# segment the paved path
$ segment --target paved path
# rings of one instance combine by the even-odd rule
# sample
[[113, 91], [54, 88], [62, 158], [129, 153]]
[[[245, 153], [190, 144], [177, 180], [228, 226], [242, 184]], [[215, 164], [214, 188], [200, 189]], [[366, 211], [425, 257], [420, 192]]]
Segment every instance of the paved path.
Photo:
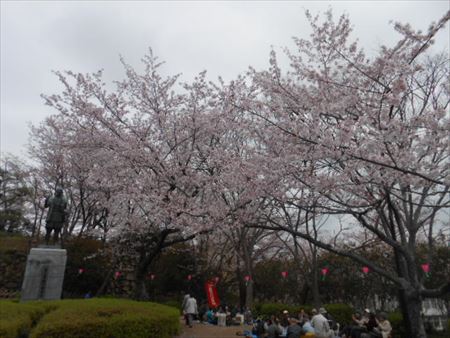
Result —
[[[214, 325], [195, 323], [192, 328], [187, 327], [181, 320], [181, 325], [182, 331], [180, 335], [173, 338], [239, 338], [235, 333], [245, 330], [251, 329], [251, 326], [237, 326], [221, 327]], [[242, 336], [239, 337], [243, 338]]]

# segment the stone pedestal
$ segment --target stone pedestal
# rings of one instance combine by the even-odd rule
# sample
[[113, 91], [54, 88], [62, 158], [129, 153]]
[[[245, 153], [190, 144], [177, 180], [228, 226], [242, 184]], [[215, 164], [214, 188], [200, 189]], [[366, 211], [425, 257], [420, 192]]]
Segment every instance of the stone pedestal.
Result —
[[40, 300], [56, 300], [61, 298], [67, 255], [66, 249], [54, 248], [47, 248], [32, 248], [28, 256], [21, 294], [21, 301]]

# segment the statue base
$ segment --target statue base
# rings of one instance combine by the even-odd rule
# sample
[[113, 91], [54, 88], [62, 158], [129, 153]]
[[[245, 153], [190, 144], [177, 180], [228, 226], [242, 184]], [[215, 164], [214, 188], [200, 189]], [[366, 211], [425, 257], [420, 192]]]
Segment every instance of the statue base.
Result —
[[57, 300], [61, 298], [65, 270], [67, 257], [67, 253], [65, 249], [58, 248], [54, 246], [46, 246], [31, 249], [27, 259], [27, 263], [21, 293], [21, 301], [42, 300]]

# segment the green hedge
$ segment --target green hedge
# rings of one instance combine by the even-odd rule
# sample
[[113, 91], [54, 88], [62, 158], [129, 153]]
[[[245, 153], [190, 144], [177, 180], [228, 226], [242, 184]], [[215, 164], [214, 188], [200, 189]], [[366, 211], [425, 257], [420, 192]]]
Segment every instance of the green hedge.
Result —
[[47, 313], [56, 308], [56, 306], [50, 303], [38, 302], [20, 304], [16, 301], [0, 301], [0, 337], [5, 338], [27, 337], [32, 327]]
[[346, 323], [350, 323], [351, 322], [352, 314], [354, 313], [354, 309], [348, 305], [346, 304], [341, 304], [338, 303], [334, 304], [325, 304], [324, 307], [331, 315], [335, 321], [341, 325], [341, 326]]
[[169, 338], [179, 333], [179, 310], [170, 307], [153, 303], [114, 299], [85, 299], [81, 300], [67, 300], [47, 302], [30, 302], [22, 304], [4, 301], [0, 303], [0, 337], [11, 338], [23, 337], [40, 338], [101, 338], [105, 337], [124, 338], [144, 338], [152, 337]]

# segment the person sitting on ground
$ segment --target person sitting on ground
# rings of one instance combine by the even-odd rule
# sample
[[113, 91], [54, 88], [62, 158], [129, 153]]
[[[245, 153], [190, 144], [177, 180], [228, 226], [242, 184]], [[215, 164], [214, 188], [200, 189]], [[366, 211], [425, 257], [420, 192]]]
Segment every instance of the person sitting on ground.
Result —
[[306, 314], [303, 308], [302, 308], [299, 313], [298, 316], [299, 322], [300, 320], [301, 325], [303, 325], [305, 321], [304, 318]]
[[271, 318], [267, 323], [267, 328], [266, 330], [267, 334], [266, 338], [277, 338], [282, 334], [282, 330], [279, 324], [279, 320], [275, 316], [271, 316]]
[[384, 313], [379, 313], [376, 319], [377, 325], [372, 331], [367, 333], [363, 333], [360, 338], [388, 338], [390, 335], [392, 331], [392, 327], [390, 323], [387, 319], [387, 315]]
[[353, 321], [357, 324], [356, 325], [352, 327], [350, 335], [350, 337], [355, 338], [360, 338], [362, 333], [368, 332], [367, 331], [367, 325], [369, 321], [369, 317], [370, 311], [369, 309], [365, 309], [362, 316], [360, 317], [352, 316]]
[[215, 315], [214, 311], [211, 309], [209, 309], [206, 313], [206, 319], [207, 323], [214, 325], [217, 325], [217, 317]]
[[282, 336], [286, 336], [287, 329], [289, 325], [289, 314], [288, 310], [284, 310], [282, 313], [281, 319], [280, 320], [280, 324], [282, 331]]
[[265, 324], [263, 320], [261, 318], [257, 318], [256, 322], [253, 325], [252, 333], [257, 336], [260, 337], [264, 337], [264, 335], [266, 332], [264, 325]]
[[375, 327], [377, 327], [378, 323], [377, 325], [376, 317], [374, 313], [370, 313], [369, 315], [369, 319], [366, 325], [367, 329], [368, 332], [372, 332]]
[[289, 325], [286, 332], [286, 338], [298, 338], [302, 332], [302, 326], [300, 325], [298, 320], [294, 318], [289, 318]]
[[247, 325], [251, 325], [253, 321], [252, 314], [251, 310], [249, 308], [245, 308], [244, 315], [244, 321]]
[[305, 335], [309, 333], [315, 334], [315, 331], [309, 319], [309, 316], [306, 314], [305, 313], [303, 317], [304, 321], [302, 328], [302, 333]]

